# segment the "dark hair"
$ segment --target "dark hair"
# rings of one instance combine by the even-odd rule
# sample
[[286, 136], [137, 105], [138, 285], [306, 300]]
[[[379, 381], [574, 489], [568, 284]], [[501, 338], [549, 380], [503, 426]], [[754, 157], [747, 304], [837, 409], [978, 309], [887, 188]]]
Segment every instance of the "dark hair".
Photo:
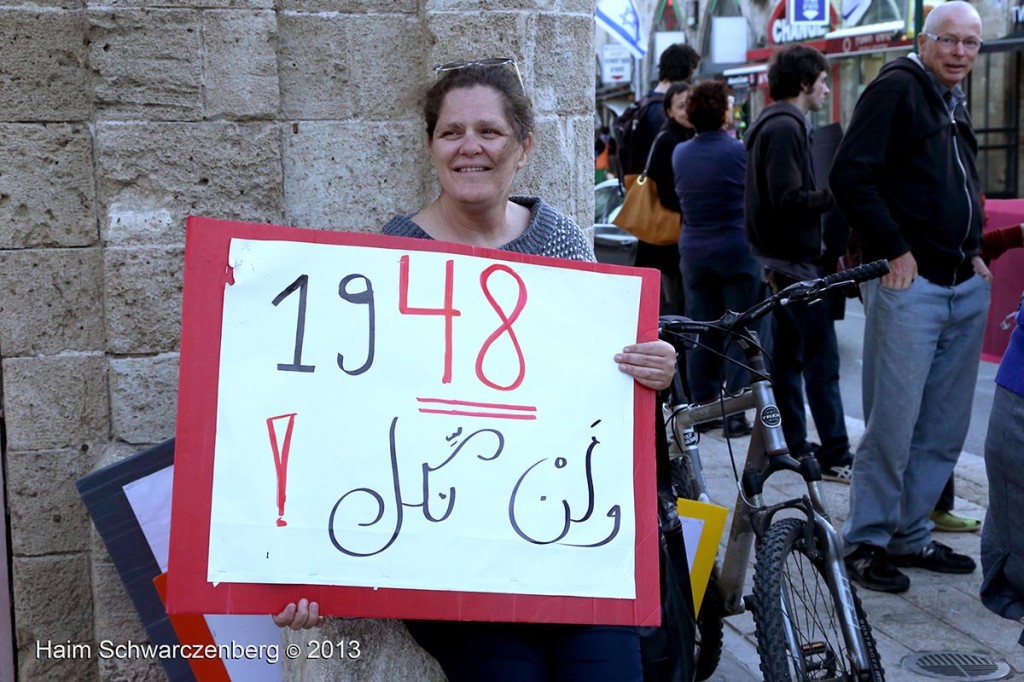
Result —
[[520, 143], [524, 142], [534, 129], [534, 120], [531, 100], [526, 95], [516, 72], [511, 64], [492, 66], [470, 66], [443, 72], [441, 76], [428, 90], [425, 97], [423, 112], [428, 137], [432, 138], [435, 131], [441, 108], [445, 98], [450, 91], [461, 88], [467, 89], [479, 86], [490, 87], [500, 95], [503, 101], [505, 115], [512, 127], [516, 138]]
[[698, 133], [716, 131], [721, 129], [724, 123], [728, 109], [728, 86], [724, 81], [713, 80], [701, 82], [692, 89], [686, 105], [686, 111], [687, 117]]
[[658, 81], [689, 81], [699, 64], [701, 58], [699, 53], [689, 45], [682, 43], [677, 43], [670, 46], [661, 54], [658, 65]]
[[799, 45], [781, 48], [773, 57], [768, 72], [769, 95], [775, 101], [799, 96], [804, 86], [813, 86], [821, 74], [828, 71], [828, 64], [823, 54], [810, 46]]
[[663, 106], [666, 112], [667, 113], [672, 105], [672, 101], [675, 96], [681, 93], [686, 92], [690, 89], [690, 85], [686, 82], [674, 82], [665, 93], [663, 102]]

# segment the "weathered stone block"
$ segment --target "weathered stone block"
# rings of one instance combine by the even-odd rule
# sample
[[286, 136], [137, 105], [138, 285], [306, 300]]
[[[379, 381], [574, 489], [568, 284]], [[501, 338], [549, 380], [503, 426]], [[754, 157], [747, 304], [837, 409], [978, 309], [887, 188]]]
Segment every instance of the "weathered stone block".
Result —
[[284, 642], [299, 644], [303, 651], [308, 651], [307, 642], [315, 638], [337, 642], [342, 640], [360, 642], [361, 656], [346, 661], [305, 659], [286, 662], [284, 679], [288, 681], [315, 682], [390, 682], [394, 680], [416, 680], [424, 682], [441, 682], [446, 679], [437, 662], [414, 641], [401, 621], [364, 619], [329, 619], [319, 631], [294, 632], [289, 630], [283, 631]]
[[290, 11], [303, 12], [334, 12], [356, 14], [367, 14], [398, 13], [413, 14], [417, 13], [420, 0], [289, 0], [283, 8]]
[[201, 18], [199, 13], [181, 10], [89, 10], [89, 62], [92, 68], [96, 110], [99, 117], [108, 119], [197, 120], [202, 118]]
[[566, 14], [584, 14], [593, 21], [594, 11], [595, 4], [593, 0], [558, 0], [558, 8], [561, 13]]
[[280, 134], [276, 125], [269, 123], [210, 122], [206, 123], [122, 124], [110, 123], [97, 125], [97, 157], [100, 183], [101, 231], [105, 240], [112, 245], [183, 244], [186, 220], [187, 215], [205, 215], [218, 218], [277, 223], [282, 219], [282, 196]]
[[4, 169], [0, 177], [0, 248], [28, 248], [40, 246], [82, 246], [95, 243], [99, 239], [94, 204], [95, 198], [91, 134], [85, 125], [41, 124], [0, 124], [0, 168]]
[[[12, 569], [14, 608], [17, 614], [16, 633], [19, 680], [23, 682], [50, 682], [54, 680], [72, 680], [90, 682], [99, 679], [94, 645], [93, 606], [90, 584], [90, 569], [88, 556], [83, 553], [42, 557], [14, 557]], [[83, 644], [92, 647], [90, 652], [75, 646]]]
[[[540, 196], [558, 210], [578, 219], [575, 199], [580, 171], [575, 160], [580, 158], [576, 149], [577, 133], [571, 117], [539, 116], [536, 122], [535, 140], [531, 157], [513, 186], [513, 193]], [[589, 217], [583, 224], [593, 223], [593, 209]], [[587, 172], [590, 176], [592, 194], [592, 171], [588, 167]]]
[[[126, 592], [122, 581], [114, 565], [107, 560], [94, 557], [92, 563], [92, 586], [95, 615], [95, 641], [108, 640], [117, 644], [129, 642], [148, 642], [149, 638], [134, 606]], [[106, 658], [98, 661], [101, 680], [120, 680], [136, 682], [160, 682], [168, 678], [158, 660], [144, 657]]]
[[[338, 122], [298, 122], [284, 131], [285, 204], [288, 223], [300, 226], [341, 230], [376, 231], [396, 213], [415, 211], [429, 201], [429, 163], [425, 153], [415, 154], [416, 150], [424, 150], [426, 137], [419, 120], [406, 119], [388, 123]], [[352, 139], [360, 139], [360, 151], [356, 154], [351, 153]]]
[[6, 6], [17, 7], [19, 6], [34, 10], [40, 8], [54, 8], [75, 10], [81, 8], [81, 4], [80, 0], [16, 0], [6, 3]]
[[71, 447], [108, 438], [110, 416], [105, 359], [101, 354], [84, 354], [5, 359], [2, 367], [8, 446], [12, 450], [36, 450]]
[[593, 148], [593, 117], [590, 113], [570, 117], [570, 125], [573, 135], [573, 147], [567, 159], [575, 159], [576, 183], [569, 198], [572, 206], [570, 215], [575, 216], [578, 224], [585, 229], [592, 229], [595, 212], [593, 171], [587, 162], [591, 158], [590, 153]]
[[90, 524], [86, 509], [75, 487], [75, 480], [91, 471], [93, 457], [87, 445], [79, 448], [37, 452], [8, 452], [7, 457], [7, 485], [11, 527], [12, 552], [18, 556], [34, 556], [46, 554], [86, 551], [89, 547]]
[[275, 4], [274, 0], [157, 0], [157, 4], [152, 0], [85, 0], [85, 4], [89, 9], [121, 8], [152, 8], [158, 4], [160, 8], [181, 9], [272, 9]]
[[180, 325], [182, 296], [184, 251], [179, 247], [137, 247], [133, 248], [110, 248], [105, 251], [105, 290], [108, 349], [114, 353], [157, 353], [177, 350], [180, 340]]
[[178, 382], [178, 354], [166, 354], [153, 357], [111, 359], [109, 376], [114, 437], [132, 444], [141, 445], [158, 442], [174, 436]]
[[67, 350], [104, 350], [102, 297], [102, 252], [98, 249], [33, 249], [22, 251], [4, 251], [1, 257], [4, 265], [0, 269], [0, 346], [7, 357], [43, 354], [55, 354]]
[[425, 12], [485, 12], [506, 11], [510, 9], [521, 11], [549, 11], [553, 9], [555, 0], [529, 0], [518, 2], [512, 8], [507, 1], [499, 0], [426, 0]]
[[[427, 71], [408, 67], [423, 64], [422, 52], [427, 41], [419, 18], [402, 15], [299, 14], [286, 12], [279, 14], [279, 62], [282, 112], [286, 117], [302, 119], [332, 119], [362, 118], [391, 119], [397, 114], [416, 107], [419, 94], [429, 83], [430, 75]], [[361, 144], [361, 136], [346, 141], [350, 147]], [[394, 59], [395, 51], [401, 51], [402, 59]], [[366, 75], [373, 74], [372, 81]]]
[[[428, 15], [431, 49], [429, 63], [439, 63], [483, 57], [498, 57], [515, 56], [519, 62], [527, 93], [533, 95], [533, 69], [530, 61], [533, 51], [534, 37], [531, 33], [531, 13], [513, 11], [505, 12], [491, 11]], [[542, 51], [554, 46], [543, 46]], [[593, 81], [593, 73], [588, 77]]]
[[24, 10], [4, 9], [0, 14], [0, 51], [3, 55], [0, 66], [0, 121], [78, 121], [90, 119], [92, 108], [87, 76], [85, 39], [87, 27], [84, 17], [78, 12], [43, 12]]
[[536, 79], [532, 93], [534, 105], [539, 111], [566, 114], [593, 114], [595, 93], [594, 86], [594, 61], [580, 60], [579, 53], [594, 54], [594, 17], [582, 15], [568, 16], [553, 14], [541, 14], [536, 17], [536, 45], [544, 48], [534, 48], [531, 61]]
[[250, 117], [263, 118], [273, 117], [279, 108], [280, 94], [277, 74], [276, 41], [276, 14], [271, 11], [230, 11], [222, 12], [206, 11], [203, 16], [205, 52], [204, 67], [206, 102], [206, 117], [211, 118], [219, 117], [238, 118]]

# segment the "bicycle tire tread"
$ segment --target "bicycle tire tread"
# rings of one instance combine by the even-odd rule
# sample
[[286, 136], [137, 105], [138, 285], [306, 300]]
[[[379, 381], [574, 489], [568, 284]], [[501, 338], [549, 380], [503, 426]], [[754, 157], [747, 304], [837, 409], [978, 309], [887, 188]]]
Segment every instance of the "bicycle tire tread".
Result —
[[[787, 517], [772, 524], [757, 547], [753, 594], [757, 606], [754, 611], [755, 630], [761, 671], [766, 682], [788, 682], [799, 680], [790, 669], [791, 657], [782, 608], [781, 592], [782, 568], [789, 553], [798, 553], [807, 558], [819, 578], [824, 581], [820, 568], [797, 544], [804, 535], [806, 520]], [[860, 673], [858, 682], [884, 682], [885, 676], [874, 637], [859, 598], [854, 589], [853, 599], [857, 620], [864, 639], [871, 669]], [[839, 679], [855, 681], [853, 675], [844, 675]]]

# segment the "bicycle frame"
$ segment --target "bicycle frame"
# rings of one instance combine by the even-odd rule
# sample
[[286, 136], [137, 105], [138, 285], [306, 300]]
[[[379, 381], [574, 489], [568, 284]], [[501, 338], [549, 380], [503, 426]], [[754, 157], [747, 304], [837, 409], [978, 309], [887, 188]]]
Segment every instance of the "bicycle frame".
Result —
[[[809, 546], [823, 547], [826, 582], [839, 604], [840, 625], [855, 669], [866, 671], [871, 667], [856, 615], [853, 595], [842, 557], [841, 542], [829, 519], [822, 493], [820, 467], [812, 456], [799, 461], [790, 456], [781, 427], [781, 417], [776, 406], [772, 385], [767, 376], [765, 361], [755, 332], [745, 332], [749, 338], [741, 341], [752, 375], [760, 378], [739, 394], [711, 402], [691, 405], [677, 402], [683, 395], [677, 381], [670, 392], [670, 405], [673, 433], [682, 456], [689, 459], [689, 470], [696, 499], [706, 502], [710, 500], [697, 445], [698, 439], [693, 426], [754, 408], [753, 428], [718, 582], [726, 617], [746, 611], [743, 594], [748, 564], [755, 539], [767, 529], [776, 513], [785, 509], [799, 509], [807, 518], [809, 527], [817, 536]], [[766, 506], [763, 491], [765, 481], [781, 469], [796, 472], [805, 479], [808, 495], [803, 498]]]

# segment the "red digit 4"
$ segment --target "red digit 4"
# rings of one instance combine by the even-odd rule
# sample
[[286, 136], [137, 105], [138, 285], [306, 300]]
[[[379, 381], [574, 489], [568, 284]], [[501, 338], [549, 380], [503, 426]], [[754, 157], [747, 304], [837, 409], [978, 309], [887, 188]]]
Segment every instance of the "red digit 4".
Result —
[[453, 318], [461, 315], [461, 312], [453, 307], [453, 290], [454, 260], [446, 260], [444, 308], [431, 308], [409, 307], [408, 302], [409, 272], [409, 255], [403, 255], [400, 259], [399, 288], [399, 310], [401, 314], [414, 315], [432, 315], [444, 317], [445, 337], [444, 369], [441, 383], [451, 383], [453, 346], [452, 342], [453, 330]]

